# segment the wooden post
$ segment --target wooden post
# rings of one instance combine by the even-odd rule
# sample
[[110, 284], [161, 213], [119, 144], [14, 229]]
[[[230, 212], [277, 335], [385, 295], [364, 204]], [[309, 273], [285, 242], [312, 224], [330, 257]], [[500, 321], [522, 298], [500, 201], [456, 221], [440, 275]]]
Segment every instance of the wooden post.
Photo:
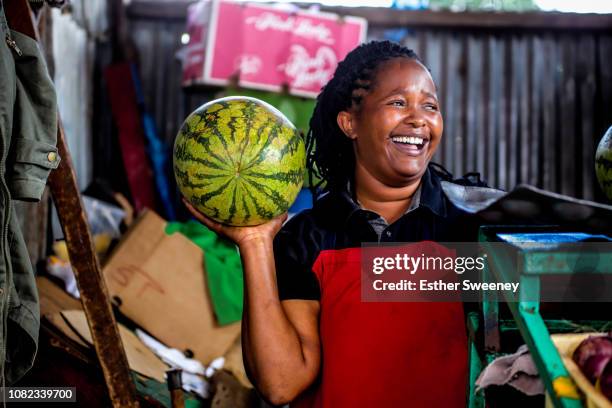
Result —
[[95, 349], [101, 366], [113, 406], [118, 408], [139, 406], [137, 401], [135, 387], [131, 378], [127, 360], [109, 299], [108, 291], [102, 276], [100, 265], [96, 255], [73, 170], [71, 157], [66, 144], [61, 123], [58, 127], [58, 146], [61, 162], [57, 169], [51, 173], [48, 181], [63, 229], [70, 257], [71, 265], [74, 272], [92, 336]]

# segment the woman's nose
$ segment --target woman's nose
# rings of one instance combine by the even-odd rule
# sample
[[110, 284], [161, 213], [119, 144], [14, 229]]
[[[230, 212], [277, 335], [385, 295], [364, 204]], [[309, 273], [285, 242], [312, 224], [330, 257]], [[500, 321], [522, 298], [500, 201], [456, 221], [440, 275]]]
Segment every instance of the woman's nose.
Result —
[[416, 128], [425, 126], [425, 121], [422, 115], [419, 114], [413, 111], [414, 112], [409, 112], [404, 119], [404, 122], [409, 125]]

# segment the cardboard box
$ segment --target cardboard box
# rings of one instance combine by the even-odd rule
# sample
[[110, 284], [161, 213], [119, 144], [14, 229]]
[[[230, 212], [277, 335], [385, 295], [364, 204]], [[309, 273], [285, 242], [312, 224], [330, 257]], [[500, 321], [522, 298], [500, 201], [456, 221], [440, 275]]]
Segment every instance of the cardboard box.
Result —
[[204, 255], [201, 249], [181, 234], [165, 235], [166, 221], [150, 210], [144, 213], [129, 230], [110, 257], [103, 269], [103, 273], [111, 296], [121, 312], [166, 345], [186, 352], [191, 351], [195, 358], [207, 364], [215, 358], [224, 355], [233, 344], [240, 332], [240, 322], [225, 326], [220, 326], [216, 323], [207, 288], [204, 266]]

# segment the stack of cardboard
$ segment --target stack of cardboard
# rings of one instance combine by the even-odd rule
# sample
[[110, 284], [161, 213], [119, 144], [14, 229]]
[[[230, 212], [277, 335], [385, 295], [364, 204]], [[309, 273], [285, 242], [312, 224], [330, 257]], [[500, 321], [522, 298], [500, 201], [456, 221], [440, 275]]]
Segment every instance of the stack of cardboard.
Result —
[[[216, 322], [208, 291], [203, 250], [180, 233], [166, 234], [167, 222], [152, 211], [145, 211], [129, 229], [108, 259], [102, 271], [112, 301], [124, 316], [169, 347], [177, 349], [207, 365], [219, 357], [225, 357], [224, 372], [214, 375], [213, 381], [224, 385], [216, 388], [225, 390], [234, 389], [231, 396], [219, 393], [213, 397], [224, 401], [218, 406], [244, 406], [254, 398], [253, 389], [246, 376], [242, 361], [239, 322], [223, 326]], [[46, 278], [38, 278], [38, 284], [41, 295], [41, 309], [46, 321], [79, 348], [91, 348], [92, 341], [86, 319], [79, 301], [71, 297]], [[159, 382], [165, 382], [164, 372], [171, 368], [149, 350], [129, 329], [119, 323], [119, 329], [131, 370]]]
[[228, 352], [240, 333], [240, 323], [223, 326], [217, 325], [208, 295], [204, 267], [204, 255], [201, 249], [181, 234], [173, 234], [169, 235], [165, 234], [166, 221], [151, 211], [146, 211], [126, 234], [103, 268], [103, 273], [111, 296], [122, 313], [159, 340], [168, 346], [181, 350], [206, 364]]

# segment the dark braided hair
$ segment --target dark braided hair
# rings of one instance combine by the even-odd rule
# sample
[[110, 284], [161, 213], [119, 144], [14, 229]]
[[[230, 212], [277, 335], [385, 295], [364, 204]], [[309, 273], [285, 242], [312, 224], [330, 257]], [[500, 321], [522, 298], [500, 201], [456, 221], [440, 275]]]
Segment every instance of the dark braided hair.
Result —
[[[309, 124], [310, 128], [306, 137], [307, 163], [310, 184], [315, 197], [319, 195], [321, 186], [328, 190], [342, 189], [353, 176], [355, 165], [355, 159], [351, 140], [347, 138], [337, 124], [337, 114], [354, 106], [358, 107], [364, 95], [369, 91], [378, 69], [383, 62], [396, 58], [405, 58], [414, 59], [421, 62], [415, 52], [399, 44], [388, 41], [372, 41], [361, 45], [350, 52], [343, 61], [339, 63], [332, 78], [318, 96], [315, 108]], [[318, 177], [318, 182], [313, 182]]]

